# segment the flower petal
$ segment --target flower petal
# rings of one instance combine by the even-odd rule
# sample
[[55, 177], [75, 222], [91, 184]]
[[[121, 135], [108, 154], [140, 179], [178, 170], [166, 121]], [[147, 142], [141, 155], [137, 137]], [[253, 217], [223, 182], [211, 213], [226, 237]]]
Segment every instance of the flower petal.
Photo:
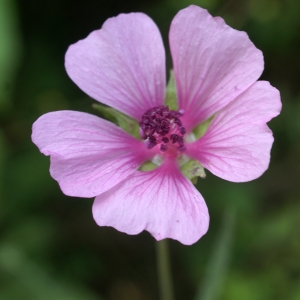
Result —
[[270, 159], [270, 152], [273, 141], [272, 133], [266, 124], [269, 120], [278, 115], [281, 109], [281, 104], [279, 91], [273, 87], [268, 82], [258, 81], [235, 100], [217, 113], [204, 136], [194, 143], [187, 145], [186, 153], [191, 157], [200, 161], [202, 165], [216, 175], [224, 179], [235, 182], [241, 182], [253, 180], [262, 175], [268, 167]]
[[205, 10], [196, 6], [190, 6], [180, 11], [175, 17], [172, 22], [169, 37], [174, 69], [179, 107], [185, 111], [183, 122], [187, 130], [191, 130], [195, 126], [204, 121], [226, 105], [245, 90], [258, 79], [263, 70], [263, 57], [261, 51], [257, 49], [249, 39], [246, 33], [235, 30], [226, 25], [221, 17], [214, 18]]
[[151, 153], [147, 151], [143, 143], [130, 136], [115, 125], [107, 121], [90, 114], [72, 111], [58, 111], [45, 114], [38, 119], [33, 125], [32, 140], [39, 148], [42, 153], [51, 156], [51, 163], [50, 172], [52, 177], [59, 182], [61, 189], [66, 195], [82, 197], [92, 197], [104, 192], [117, 184], [136, 170], [136, 169]]
[[141, 13], [132, 13], [130, 14], [121, 14], [116, 17], [108, 19], [103, 25], [101, 29], [93, 32], [86, 38], [70, 46], [65, 57], [65, 66], [68, 74], [73, 81], [86, 93], [93, 98], [118, 110], [138, 120], [139, 120], [144, 112], [150, 108], [163, 104], [165, 93], [165, 54], [161, 36], [157, 27], [149, 17]]
[[183, 176], [174, 161], [169, 163], [165, 161], [160, 167], [155, 170], [147, 172], [137, 172], [110, 190], [96, 197], [93, 207], [93, 215], [95, 220], [99, 226], [111, 226], [122, 232], [129, 234], [137, 234], [144, 230], [148, 231], [158, 240], [166, 238], [171, 238], [179, 241], [184, 244], [189, 245], [194, 243], [207, 232], [209, 221], [209, 216], [207, 207], [203, 198], [188, 179]]

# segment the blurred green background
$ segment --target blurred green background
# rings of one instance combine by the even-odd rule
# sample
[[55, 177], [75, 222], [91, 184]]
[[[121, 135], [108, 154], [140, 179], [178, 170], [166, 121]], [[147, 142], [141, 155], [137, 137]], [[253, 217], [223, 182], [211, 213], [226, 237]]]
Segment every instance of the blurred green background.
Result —
[[[97, 113], [90, 107], [94, 101], [86, 96], [68, 77], [64, 69], [64, 55], [69, 45], [85, 37], [92, 31], [101, 27], [105, 20], [122, 12], [141, 11], [151, 16], [160, 28], [168, 51], [167, 36], [171, 20], [178, 10], [194, 3], [208, 9], [212, 14], [222, 16], [228, 24], [237, 29], [246, 31], [256, 46], [263, 51], [265, 59], [265, 70], [261, 78], [270, 82], [281, 91], [283, 110], [280, 116], [269, 123], [275, 137], [270, 168], [262, 177], [250, 183], [236, 184], [224, 181], [210, 174], [197, 185], [206, 200], [210, 211], [211, 221], [209, 232], [199, 242], [189, 247], [170, 240], [173, 275], [176, 299], [212, 300], [216, 299], [229, 300], [300, 299], [300, 70], [300, 1], [292, 0], [187, 0], [129, 0], [125, 1], [75, 0], [0, 0], [0, 238], [0, 299], [83, 300], [104, 299], [119, 300], [158, 299], [159, 295], [156, 272], [155, 241], [146, 231], [134, 237], [123, 234], [111, 228], [100, 228], [94, 223], [91, 212], [92, 199], [81, 199], [64, 196], [49, 173], [49, 158], [42, 155], [31, 141], [31, 125], [41, 115], [50, 111], [69, 109]], [[171, 67], [171, 57], [167, 54], [168, 69]]]

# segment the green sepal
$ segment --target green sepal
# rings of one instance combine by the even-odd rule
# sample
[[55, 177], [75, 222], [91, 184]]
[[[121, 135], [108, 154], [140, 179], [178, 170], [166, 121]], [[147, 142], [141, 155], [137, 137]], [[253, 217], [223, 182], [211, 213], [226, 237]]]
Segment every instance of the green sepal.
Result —
[[213, 115], [202, 123], [194, 128], [193, 131], [194, 136], [196, 140], [197, 140], [203, 136], [205, 134], [209, 127], [214, 117], [214, 115]]
[[159, 166], [158, 165], [150, 161], [147, 161], [143, 163], [138, 169], [140, 171], [150, 171], [155, 169]]
[[192, 183], [194, 184], [198, 183], [197, 182], [198, 177], [205, 178], [206, 176], [204, 168], [198, 161], [194, 160], [190, 160], [181, 166], [181, 170], [185, 177], [186, 177], [191, 180]]
[[110, 107], [100, 104], [93, 104], [92, 107], [97, 110], [102, 114], [104, 118], [114, 123], [120, 127], [129, 134], [137, 138], [140, 138], [139, 127], [139, 125], [137, 121], [118, 111]]
[[198, 180], [198, 177], [194, 177], [190, 179], [193, 184], [196, 185]]
[[170, 76], [166, 89], [165, 107], [166, 106], [168, 106], [170, 110], [178, 110], [178, 104], [177, 100], [176, 87], [175, 83], [174, 74], [173, 70], [170, 70]]

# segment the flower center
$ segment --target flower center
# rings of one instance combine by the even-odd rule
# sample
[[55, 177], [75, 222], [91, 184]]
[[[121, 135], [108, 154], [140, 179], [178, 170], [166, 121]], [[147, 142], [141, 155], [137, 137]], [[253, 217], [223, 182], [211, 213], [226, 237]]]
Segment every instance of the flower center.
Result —
[[143, 114], [141, 122], [139, 122], [140, 128], [140, 134], [142, 139], [146, 140], [146, 144], [148, 149], [150, 149], [157, 145], [160, 145], [160, 150], [163, 152], [167, 151], [170, 147], [176, 148], [180, 151], [184, 151], [186, 148], [184, 144], [184, 135], [186, 132], [185, 128], [182, 125], [180, 118], [183, 114], [183, 111], [179, 110], [180, 111], [169, 110], [168, 106], [159, 106], [148, 110]]

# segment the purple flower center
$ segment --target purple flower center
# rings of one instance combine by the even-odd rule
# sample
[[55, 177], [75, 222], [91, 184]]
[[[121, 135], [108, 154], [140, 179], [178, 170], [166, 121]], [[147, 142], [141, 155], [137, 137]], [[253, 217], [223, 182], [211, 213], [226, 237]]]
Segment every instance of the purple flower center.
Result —
[[180, 118], [183, 114], [183, 112], [179, 110], [180, 111], [169, 110], [168, 106], [159, 106], [148, 110], [143, 114], [141, 122], [139, 122], [140, 128], [140, 134], [142, 139], [147, 140], [146, 145], [150, 149], [157, 145], [160, 145], [160, 150], [163, 152], [167, 151], [170, 147], [175, 148], [180, 151], [184, 151], [186, 148], [184, 144], [184, 135], [186, 132], [185, 128], [182, 125]]

